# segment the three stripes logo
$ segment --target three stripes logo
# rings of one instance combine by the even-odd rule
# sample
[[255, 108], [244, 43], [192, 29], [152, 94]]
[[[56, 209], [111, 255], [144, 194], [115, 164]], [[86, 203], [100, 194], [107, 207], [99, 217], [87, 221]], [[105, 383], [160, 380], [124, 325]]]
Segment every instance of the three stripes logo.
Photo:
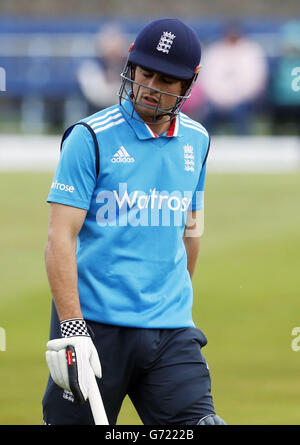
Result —
[[120, 148], [114, 155], [111, 159], [111, 162], [116, 163], [131, 163], [135, 162], [135, 159], [129, 155], [124, 146], [121, 146]]

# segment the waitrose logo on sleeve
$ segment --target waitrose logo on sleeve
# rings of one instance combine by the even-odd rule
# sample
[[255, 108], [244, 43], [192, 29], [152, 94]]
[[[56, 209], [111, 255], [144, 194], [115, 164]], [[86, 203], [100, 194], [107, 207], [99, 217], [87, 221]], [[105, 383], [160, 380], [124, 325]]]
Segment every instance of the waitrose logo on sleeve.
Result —
[[51, 189], [53, 189], [61, 191], [65, 191], [71, 193], [73, 193], [75, 189], [74, 186], [69, 185], [57, 182], [58, 181], [54, 181], [51, 186]]

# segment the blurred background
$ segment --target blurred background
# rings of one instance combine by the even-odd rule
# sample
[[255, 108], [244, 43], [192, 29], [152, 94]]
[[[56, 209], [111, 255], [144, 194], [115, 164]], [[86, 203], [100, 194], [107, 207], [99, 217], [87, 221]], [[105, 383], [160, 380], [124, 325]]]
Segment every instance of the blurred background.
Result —
[[[300, 379], [300, 353], [291, 348], [292, 329], [300, 325], [300, 233], [300, 173], [300, 3], [295, 0], [272, 0], [244, 2], [233, 0], [169, 0], [148, 2], [139, 0], [87, 0], [83, 3], [72, 0], [2, 0], [0, 6], [0, 244], [0, 326], [6, 333], [6, 344], [0, 343], [0, 424], [42, 424], [41, 401], [47, 377], [44, 354], [48, 333], [51, 297], [44, 268], [43, 250], [47, 239], [48, 207], [45, 202], [58, 159], [60, 138], [65, 128], [80, 119], [117, 102], [120, 77], [130, 43], [145, 24], [158, 17], [179, 17], [192, 26], [199, 35], [203, 52], [199, 79], [183, 111], [206, 127], [212, 138], [207, 177], [205, 228], [197, 270], [194, 278], [195, 300], [194, 317], [198, 327], [209, 337], [205, 353], [210, 365], [217, 412], [231, 424], [299, 424]], [[139, 419], [130, 401], [126, 399], [119, 418], [119, 424], [139, 424]]]
[[281, 2], [273, 0], [265, 2], [252, 2], [247, 11], [238, 1], [202, 2], [189, 0], [185, 8], [177, 2], [153, 2], [151, 6], [137, 1], [126, 2], [116, 1], [107, 3], [90, 1], [83, 5], [70, 1], [63, 4], [56, 2], [2, 1], [0, 21], [0, 66], [6, 70], [6, 91], [1, 96], [1, 130], [26, 133], [60, 133], [64, 127], [85, 115], [116, 102], [120, 71], [123, 67], [129, 46], [142, 26], [152, 19], [154, 9], [160, 14], [180, 16], [193, 26], [199, 36], [203, 47], [202, 70], [197, 87], [185, 112], [205, 124], [210, 132], [225, 134], [299, 134], [299, 116], [300, 94], [295, 94], [295, 89], [300, 88], [297, 78], [300, 72], [292, 70], [300, 65], [300, 22], [296, 15], [300, 8], [295, 1]]

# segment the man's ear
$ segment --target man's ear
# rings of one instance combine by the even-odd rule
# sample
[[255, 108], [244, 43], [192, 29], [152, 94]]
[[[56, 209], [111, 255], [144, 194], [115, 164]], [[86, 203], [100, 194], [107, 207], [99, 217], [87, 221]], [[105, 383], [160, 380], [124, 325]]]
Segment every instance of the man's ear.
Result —
[[185, 94], [189, 88], [191, 83], [191, 81], [190, 80], [186, 80], [181, 82], [181, 95], [184, 96], [185, 96]]

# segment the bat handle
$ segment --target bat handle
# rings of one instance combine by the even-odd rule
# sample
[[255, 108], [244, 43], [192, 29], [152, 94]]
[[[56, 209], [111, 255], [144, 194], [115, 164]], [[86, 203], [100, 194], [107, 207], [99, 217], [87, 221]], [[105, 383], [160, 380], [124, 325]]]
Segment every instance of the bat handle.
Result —
[[95, 425], [109, 425], [105, 410], [102, 399], [94, 373], [93, 373], [91, 369], [90, 375], [89, 388], [89, 392], [88, 397], [93, 416], [94, 417]]

